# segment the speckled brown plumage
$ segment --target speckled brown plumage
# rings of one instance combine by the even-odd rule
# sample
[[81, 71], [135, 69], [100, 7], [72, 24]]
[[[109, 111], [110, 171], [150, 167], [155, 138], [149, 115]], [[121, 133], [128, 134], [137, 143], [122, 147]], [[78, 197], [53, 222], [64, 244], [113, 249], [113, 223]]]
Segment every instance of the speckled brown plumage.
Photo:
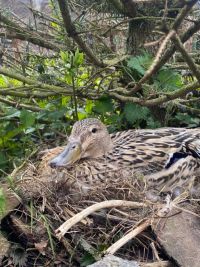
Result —
[[[78, 142], [79, 146], [84, 148], [75, 162], [65, 166], [63, 159], [59, 156], [50, 161], [58, 165], [52, 167], [59, 167], [60, 159], [62, 162], [61, 166], [66, 170], [68, 174], [76, 177], [76, 181], [80, 183], [82, 187], [87, 188], [91, 187], [95, 183], [102, 183], [107, 179], [122, 179], [127, 176], [140, 175], [144, 176], [149, 186], [161, 190], [170, 188], [179, 185], [183, 185], [192, 177], [200, 174], [200, 132], [199, 128], [195, 129], [175, 128], [165, 128], [153, 130], [131, 130], [120, 132], [107, 136], [107, 131], [104, 125], [96, 119], [86, 119], [75, 124], [69, 139], [69, 143]], [[99, 156], [97, 152], [99, 147], [99, 151], [106, 142], [109, 150]], [[95, 128], [96, 133], [92, 133]], [[55, 171], [59, 172], [59, 168]], [[91, 149], [95, 146], [94, 150]]]
[[133, 179], [138, 178], [144, 180], [148, 188], [153, 188], [162, 191], [167, 191], [175, 188], [178, 186], [186, 186], [195, 177], [200, 176], [200, 129], [170, 128], [166, 128], [151, 130], [130, 130], [116, 133], [109, 135], [105, 126], [98, 119], [87, 119], [78, 122], [74, 125], [66, 147], [57, 147], [48, 151], [43, 157], [37, 168], [31, 170], [32, 174], [26, 175], [35, 179], [37, 183], [42, 183], [45, 191], [48, 184], [52, 183], [59, 184], [59, 181], [63, 181], [68, 192], [73, 194], [84, 193], [88, 194], [89, 189], [96, 187], [104, 186], [108, 181], [116, 184], [118, 180], [120, 184], [123, 179]]

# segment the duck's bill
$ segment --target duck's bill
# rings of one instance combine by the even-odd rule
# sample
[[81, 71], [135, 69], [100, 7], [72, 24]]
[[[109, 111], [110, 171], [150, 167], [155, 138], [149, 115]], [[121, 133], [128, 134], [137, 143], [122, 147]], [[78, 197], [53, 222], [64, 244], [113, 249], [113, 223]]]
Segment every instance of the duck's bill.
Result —
[[68, 143], [67, 147], [57, 156], [49, 162], [49, 164], [51, 168], [64, 167], [71, 165], [80, 159], [81, 155], [81, 147], [80, 143], [76, 142], [70, 142], [72, 143]]

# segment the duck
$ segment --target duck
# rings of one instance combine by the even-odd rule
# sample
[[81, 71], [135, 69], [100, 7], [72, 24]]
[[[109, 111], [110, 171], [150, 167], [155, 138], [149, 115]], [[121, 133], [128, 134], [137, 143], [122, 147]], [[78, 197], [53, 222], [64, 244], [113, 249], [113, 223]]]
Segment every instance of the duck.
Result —
[[117, 179], [121, 180], [127, 177], [135, 177], [138, 175], [143, 177], [149, 188], [153, 188], [161, 192], [172, 190], [178, 187], [184, 187], [195, 177], [200, 176], [200, 128], [170, 128], [146, 129], [131, 129], [110, 134], [106, 126], [98, 118], [88, 118], [76, 122], [74, 124], [66, 146], [51, 150], [48, 155], [48, 164], [52, 171], [56, 169], [56, 175], [64, 170], [65, 175], [75, 178], [77, 184], [84, 190], [86, 190], [95, 184], [101, 184], [110, 179], [116, 181]]

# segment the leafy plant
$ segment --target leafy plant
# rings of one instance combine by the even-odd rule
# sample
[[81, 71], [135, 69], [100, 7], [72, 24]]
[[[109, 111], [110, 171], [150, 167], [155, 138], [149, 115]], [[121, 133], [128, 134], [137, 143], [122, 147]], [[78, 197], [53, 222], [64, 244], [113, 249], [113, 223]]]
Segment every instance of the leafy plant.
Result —
[[6, 198], [3, 191], [3, 188], [0, 188], [0, 219], [1, 217], [4, 213], [6, 208]]

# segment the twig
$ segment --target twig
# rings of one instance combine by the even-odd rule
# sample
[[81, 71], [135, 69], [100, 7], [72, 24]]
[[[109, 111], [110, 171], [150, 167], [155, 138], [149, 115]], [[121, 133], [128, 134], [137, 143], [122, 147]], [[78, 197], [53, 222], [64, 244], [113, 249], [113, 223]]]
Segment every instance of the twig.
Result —
[[29, 78], [30, 77], [25, 77], [25, 76], [18, 73], [16, 73], [16, 71], [12, 69], [0, 68], [0, 74], [2, 74], [9, 77], [20, 81], [26, 84], [33, 85], [36, 87], [45, 89], [49, 89], [51, 91], [59, 92], [60, 89], [63, 92], [64, 89], [66, 93], [69, 93], [69, 95], [72, 95], [72, 90], [70, 86], [68, 85], [67, 85], [64, 87], [57, 86], [53, 85], [45, 84], [47, 83], [38, 82], [37, 80]]
[[[140, 17], [129, 18], [119, 22], [118, 23], [113, 25], [106, 30], [102, 35], [102, 36], [106, 36], [110, 30], [111, 31], [113, 29], [114, 29], [123, 24], [130, 23], [128, 22], [134, 21], [147, 20], [151, 20], [156, 21], [154, 20], [158, 20], [162, 19], [160, 17], [152, 16], [138, 16]], [[174, 21], [174, 18], [165, 18], [170, 21], [172, 21], [170, 20]]]
[[189, 113], [190, 114], [199, 116], [200, 114], [200, 109], [189, 107], [180, 103], [175, 103], [175, 104], [179, 110], [180, 109], [183, 113], [184, 111]]
[[194, 62], [192, 58], [189, 54], [185, 49], [178, 35], [177, 34], [172, 37], [172, 41], [173, 41], [177, 49], [181, 53], [183, 58], [188, 65], [193, 74], [194, 74], [199, 82], [200, 84], [200, 72], [198, 68]]
[[19, 109], [23, 109], [22, 108], [36, 112], [37, 112], [44, 110], [38, 107], [25, 104], [21, 104], [17, 102], [5, 99], [6, 98], [1, 98], [0, 96], [0, 102], [4, 103], [11, 106], [15, 107]]
[[166, 52], [164, 55], [165, 57], [166, 58], [162, 59], [162, 53], [164, 50], [168, 41], [172, 38], [171, 37], [175, 35], [175, 33], [183, 20], [187, 14], [188, 14], [192, 7], [197, 1], [198, 0], [195, 0], [191, 1], [184, 6], [179, 14], [176, 19], [170, 31], [161, 45], [154, 60], [154, 61], [147, 72], [144, 75], [129, 93], [129, 95], [130, 95], [138, 91], [141, 87], [144, 82], [148, 79], [161, 68], [162, 65], [168, 60], [171, 55], [171, 53], [166, 56]]
[[94, 54], [92, 51], [86, 44], [78, 34], [77, 34], [75, 25], [72, 23], [71, 19], [68, 5], [67, 1], [59, 0], [58, 1], [60, 9], [63, 19], [65, 28], [69, 36], [73, 38], [74, 40], [85, 53], [88, 57], [91, 62], [100, 67], [105, 67], [105, 64], [98, 59]]
[[27, 28], [24, 28], [20, 26], [20, 25], [9, 19], [2, 14], [2, 10], [0, 10], [0, 21], [2, 21], [5, 25], [5, 27], [9, 28], [6, 32], [6, 37], [12, 39], [18, 39], [26, 41], [28, 40], [30, 42], [36, 45], [38, 45], [42, 47], [56, 51], [61, 51], [59, 50], [66, 48], [67, 47], [51, 42], [43, 37], [37, 32], [36, 31], [34, 32]]
[[127, 234], [120, 239], [107, 249], [105, 254], [113, 254], [122, 247], [122, 246], [135, 237], [140, 233], [145, 230], [149, 225], [150, 227], [151, 221], [149, 220], [147, 220], [145, 221]]
[[58, 239], [61, 239], [70, 228], [79, 222], [92, 213], [96, 211], [104, 208], [123, 207], [139, 208], [144, 207], [147, 205], [143, 203], [134, 202], [130, 201], [118, 200], [111, 200], [109, 201], [105, 201], [98, 203], [95, 204], [85, 209], [68, 220], [59, 227], [56, 231], [56, 235]]
[[158, 39], [158, 40], [150, 42], [144, 44], [144, 47], [156, 46], [157, 45], [162, 41], [164, 41], [162, 40], [166, 37], [163, 36]]
[[196, 213], [189, 210], [183, 208], [174, 204], [173, 203], [173, 207], [179, 210], [187, 213], [195, 216], [199, 218], [200, 218], [200, 215]]
[[141, 99], [137, 97], [126, 96], [118, 94], [114, 92], [109, 92], [109, 95], [123, 102], [130, 102], [138, 104], [142, 106], [150, 107], [153, 106], [159, 105], [183, 96], [190, 92], [199, 88], [199, 82], [192, 82], [194, 83], [185, 86], [180, 89], [175, 91], [158, 97], [153, 99], [147, 100], [145, 99]]
[[140, 89], [142, 84], [155, 73], [155, 69], [160, 65], [160, 59], [164, 50], [165, 50], [166, 46], [169, 41], [175, 34], [176, 33], [175, 30], [171, 30], [167, 35], [160, 46], [153, 62], [149, 69], [147, 70], [145, 74], [139, 81], [135, 86], [130, 92], [129, 94], [132, 94], [136, 92]]
[[151, 246], [153, 253], [156, 259], [156, 261], [157, 259], [159, 263], [161, 261], [159, 257], [158, 252], [155, 246], [154, 242], [151, 242], [150, 246]]
[[138, 266], [143, 267], [173, 267], [173, 266], [170, 261], [158, 261], [160, 262], [145, 263], [140, 263], [140, 265]]

